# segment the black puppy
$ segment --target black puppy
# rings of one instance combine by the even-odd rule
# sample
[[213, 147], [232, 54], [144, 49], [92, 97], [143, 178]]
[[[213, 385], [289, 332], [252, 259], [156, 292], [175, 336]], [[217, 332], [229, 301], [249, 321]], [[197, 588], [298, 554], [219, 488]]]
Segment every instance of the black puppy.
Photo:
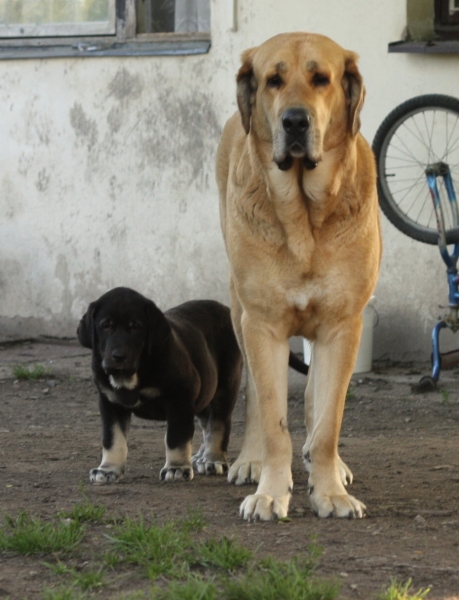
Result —
[[[242, 358], [232, 327], [229, 309], [215, 301], [189, 301], [164, 313], [151, 301], [132, 289], [121, 287], [111, 290], [89, 305], [88, 310], [81, 320], [77, 332], [80, 344], [93, 350], [92, 365], [94, 379], [100, 395], [99, 401], [103, 432], [102, 462], [98, 468], [91, 469], [89, 476], [92, 483], [108, 483], [117, 481], [125, 472], [127, 453], [127, 436], [132, 413], [141, 418], [167, 421], [167, 431], [165, 440], [166, 462], [160, 473], [162, 480], [193, 479], [193, 466], [201, 473], [222, 474], [228, 471], [227, 451], [231, 424], [231, 415], [235, 405], [241, 380]], [[195, 415], [199, 420], [203, 434], [203, 442], [197, 454], [192, 457], [192, 443]]]

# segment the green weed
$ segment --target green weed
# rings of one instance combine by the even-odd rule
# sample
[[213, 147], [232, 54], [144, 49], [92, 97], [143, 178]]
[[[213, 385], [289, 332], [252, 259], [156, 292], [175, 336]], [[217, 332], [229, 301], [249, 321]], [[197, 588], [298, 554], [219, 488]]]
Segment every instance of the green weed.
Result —
[[84, 503], [77, 503], [71, 511], [63, 511], [57, 514], [59, 517], [73, 520], [78, 524], [90, 522], [102, 522], [106, 512], [106, 507], [96, 505], [92, 504], [88, 498], [86, 498]]
[[450, 392], [446, 390], [440, 390], [440, 391], [442, 398], [442, 402], [447, 403], [448, 403], [450, 395]]
[[218, 600], [223, 600], [217, 589], [213, 578], [205, 579], [202, 577], [192, 574], [190, 574], [185, 582], [180, 582], [174, 581], [169, 583], [168, 587], [164, 590], [157, 590], [152, 597], [159, 600]]
[[87, 570], [78, 570], [72, 567], [69, 567], [60, 561], [55, 564], [44, 563], [45, 565], [51, 569], [56, 575], [65, 576], [71, 579], [70, 584], [74, 587], [78, 587], [84, 590], [94, 590], [105, 585], [104, 578], [104, 572], [103, 567], [99, 567], [99, 569], [95, 570], [91, 568]]
[[45, 588], [43, 592], [43, 600], [84, 600], [88, 597], [86, 595], [78, 591], [71, 588], [61, 587], [56, 589], [52, 588]]
[[23, 365], [17, 365], [13, 367], [12, 371], [15, 378], [19, 380], [35, 380], [43, 378], [48, 375], [46, 369], [42, 365], [36, 364], [33, 368]]
[[354, 390], [353, 390], [350, 388], [348, 388], [346, 392], [346, 400], [351, 400], [355, 398], [356, 397], [355, 394]]
[[410, 578], [405, 584], [392, 580], [390, 587], [379, 596], [377, 600], [423, 600], [431, 590], [428, 588], [423, 590], [421, 589], [416, 592], [412, 592], [412, 581]]
[[[189, 561], [189, 551], [191, 540], [186, 526], [171, 522], [160, 526], [153, 523], [148, 526], [141, 517], [139, 520], [126, 519], [123, 524], [114, 528], [113, 534], [107, 537], [112, 541], [115, 551], [122, 556], [123, 561], [144, 567], [148, 578], [155, 579], [160, 576], [180, 577], [184, 575], [187, 569]], [[110, 558], [112, 565], [114, 556], [112, 551]]]
[[338, 593], [338, 587], [333, 583], [317, 581], [312, 577], [312, 568], [309, 559], [304, 563], [298, 560], [291, 560], [287, 562], [280, 562], [270, 558], [261, 562], [247, 573], [244, 577], [238, 580], [226, 580], [223, 597], [227, 600], [332, 600], [336, 598]]
[[195, 551], [196, 563], [206, 567], [216, 567], [231, 572], [246, 565], [253, 557], [253, 553], [248, 549], [230, 539], [225, 537], [219, 540], [212, 539], [197, 545]]
[[24, 555], [41, 554], [70, 551], [81, 541], [83, 534], [83, 527], [74, 521], [66, 522], [61, 521], [57, 523], [49, 522], [44, 522], [38, 518], [30, 517], [26, 512], [22, 512], [16, 518], [6, 517], [6, 524], [0, 528], [0, 551], [12, 551]]

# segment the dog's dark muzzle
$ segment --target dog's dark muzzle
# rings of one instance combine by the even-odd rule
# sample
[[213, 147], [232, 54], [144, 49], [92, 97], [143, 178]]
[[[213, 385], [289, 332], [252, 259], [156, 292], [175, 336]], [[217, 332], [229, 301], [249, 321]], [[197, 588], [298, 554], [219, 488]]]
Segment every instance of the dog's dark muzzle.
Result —
[[286, 170], [290, 169], [295, 158], [301, 158], [303, 162], [304, 167], [308, 169], [313, 169], [317, 166], [317, 162], [311, 160], [307, 154], [308, 133], [311, 123], [311, 117], [304, 108], [288, 108], [282, 116], [282, 126], [285, 133], [285, 145], [286, 155], [284, 159], [278, 163], [278, 167], [282, 170]]
[[302, 108], [291, 108], [286, 110], [282, 117], [282, 124], [283, 128], [286, 133], [289, 140], [300, 145], [305, 145], [306, 133], [310, 126], [310, 117], [306, 111]]
[[102, 363], [103, 368], [108, 374], [112, 374], [122, 372], [128, 375], [135, 373], [138, 367], [138, 361], [127, 348], [118, 347], [106, 350]]

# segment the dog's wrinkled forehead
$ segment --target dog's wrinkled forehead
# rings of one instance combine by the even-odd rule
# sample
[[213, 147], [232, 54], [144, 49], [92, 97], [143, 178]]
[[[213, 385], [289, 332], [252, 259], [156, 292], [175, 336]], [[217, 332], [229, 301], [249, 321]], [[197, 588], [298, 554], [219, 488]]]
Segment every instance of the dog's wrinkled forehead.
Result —
[[345, 52], [343, 48], [327, 37], [316, 34], [309, 34], [299, 33], [292, 36], [282, 34], [274, 37], [254, 49], [253, 58], [253, 66], [256, 75], [261, 76], [277, 73], [286, 75], [293, 72], [301, 72], [305, 74], [320, 71], [326, 72], [330, 76], [341, 77], [345, 66]]
[[97, 313], [96, 318], [96, 322], [98, 325], [107, 321], [111, 321], [115, 324], [122, 326], [134, 322], [136, 322], [141, 325], [146, 318], [145, 307], [140, 305], [136, 306], [117, 303], [118, 304], [102, 306]]
[[117, 291], [117, 293], [109, 292], [102, 297], [99, 302], [99, 308], [96, 315], [96, 321], [98, 324], [107, 320], [111, 320], [120, 325], [134, 321], [143, 321], [147, 315], [147, 300], [142, 296], [133, 291], [125, 289]]

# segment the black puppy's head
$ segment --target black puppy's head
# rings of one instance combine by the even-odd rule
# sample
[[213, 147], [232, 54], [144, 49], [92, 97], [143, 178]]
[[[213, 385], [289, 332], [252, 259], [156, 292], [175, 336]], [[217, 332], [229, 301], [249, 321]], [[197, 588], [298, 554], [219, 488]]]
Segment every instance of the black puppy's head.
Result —
[[138, 383], [137, 371], [143, 354], [151, 352], [153, 340], [156, 345], [166, 340], [170, 332], [170, 327], [165, 317], [153, 302], [132, 289], [120, 287], [111, 290], [89, 305], [87, 312], [81, 319], [77, 332], [80, 343], [84, 346], [92, 349], [94, 357], [99, 361], [102, 368], [109, 377], [111, 385], [116, 388], [134, 389]]

